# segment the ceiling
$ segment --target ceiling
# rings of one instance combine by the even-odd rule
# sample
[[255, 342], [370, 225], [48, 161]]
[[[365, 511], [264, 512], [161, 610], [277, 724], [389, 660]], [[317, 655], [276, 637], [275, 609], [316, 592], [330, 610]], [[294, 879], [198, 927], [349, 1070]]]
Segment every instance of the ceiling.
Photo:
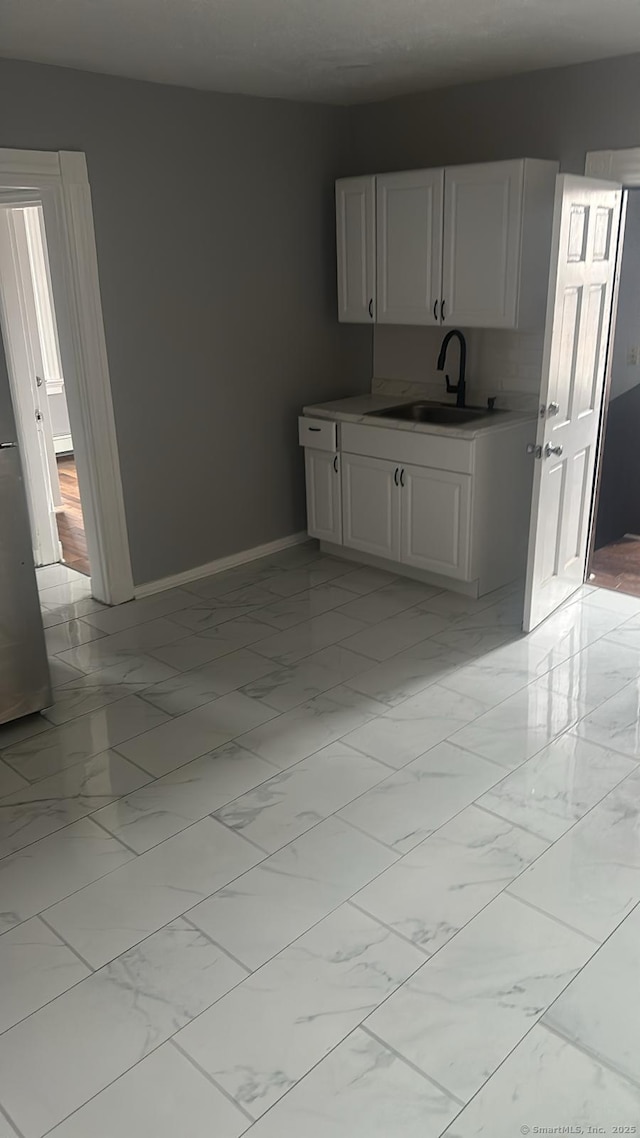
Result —
[[135, 78], [211, 90], [332, 103], [357, 103], [475, 80], [640, 51], [640, 6], [637, 0], [45, 0], [0, 0], [0, 55]]

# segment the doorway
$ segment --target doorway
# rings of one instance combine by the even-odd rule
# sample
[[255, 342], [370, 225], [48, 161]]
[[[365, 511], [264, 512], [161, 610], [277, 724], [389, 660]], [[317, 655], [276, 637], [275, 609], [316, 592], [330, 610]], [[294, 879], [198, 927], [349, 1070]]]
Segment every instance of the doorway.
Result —
[[89, 577], [90, 568], [54, 304], [42, 204], [22, 195], [4, 195], [0, 205], [0, 320], [17, 435], [23, 460], [35, 566], [44, 566], [61, 561]]
[[593, 547], [589, 567], [589, 583], [598, 587], [640, 596], [640, 252], [640, 188], [627, 190], [626, 220], [620, 269], [617, 314], [611, 352], [609, 393], [603, 429], [600, 477], [594, 523]]

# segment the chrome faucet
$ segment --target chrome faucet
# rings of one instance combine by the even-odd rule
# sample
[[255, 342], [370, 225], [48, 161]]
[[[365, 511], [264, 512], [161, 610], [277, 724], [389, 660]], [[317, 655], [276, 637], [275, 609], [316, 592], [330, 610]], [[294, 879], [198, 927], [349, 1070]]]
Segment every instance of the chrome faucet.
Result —
[[442, 343], [437, 363], [437, 370], [444, 371], [448, 346], [453, 337], [459, 340], [460, 354], [458, 384], [451, 384], [449, 376], [445, 376], [447, 393], [456, 394], [456, 406], [462, 409], [465, 405], [466, 384], [465, 380], [466, 360], [466, 341], [462, 332], [453, 328], [445, 337]]

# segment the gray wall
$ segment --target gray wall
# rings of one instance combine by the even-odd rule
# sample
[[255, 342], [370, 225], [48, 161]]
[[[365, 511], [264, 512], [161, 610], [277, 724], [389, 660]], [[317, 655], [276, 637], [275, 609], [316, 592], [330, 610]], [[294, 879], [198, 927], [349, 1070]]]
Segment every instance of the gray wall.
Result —
[[630, 365], [627, 360], [631, 346], [640, 349], [640, 190], [633, 190], [628, 193], [622, 264], [621, 268], [616, 326], [612, 363], [611, 396], [612, 400], [640, 384], [640, 358], [637, 365]]
[[640, 54], [611, 60], [456, 87], [354, 108], [351, 113], [354, 146], [352, 168], [362, 173], [434, 165], [473, 162], [523, 156], [559, 159], [564, 171], [583, 173], [586, 150], [640, 146]]
[[349, 145], [347, 114], [334, 108], [202, 93], [11, 61], [0, 61], [0, 146], [33, 149], [81, 149], [86, 152], [92, 192], [105, 325], [134, 578], [140, 584], [300, 530], [305, 524], [303, 472], [296, 442], [296, 416], [303, 403], [368, 389], [371, 371], [371, 330], [336, 324], [333, 181], [344, 169]]

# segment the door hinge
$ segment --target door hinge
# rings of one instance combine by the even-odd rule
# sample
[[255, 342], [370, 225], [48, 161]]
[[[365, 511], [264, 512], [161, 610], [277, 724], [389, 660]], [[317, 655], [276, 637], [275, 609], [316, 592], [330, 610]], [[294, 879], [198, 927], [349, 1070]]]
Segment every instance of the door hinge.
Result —
[[37, 422], [42, 422], [43, 420], [43, 415], [40, 409], [36, 409], [35, 414], [35, 418]]

